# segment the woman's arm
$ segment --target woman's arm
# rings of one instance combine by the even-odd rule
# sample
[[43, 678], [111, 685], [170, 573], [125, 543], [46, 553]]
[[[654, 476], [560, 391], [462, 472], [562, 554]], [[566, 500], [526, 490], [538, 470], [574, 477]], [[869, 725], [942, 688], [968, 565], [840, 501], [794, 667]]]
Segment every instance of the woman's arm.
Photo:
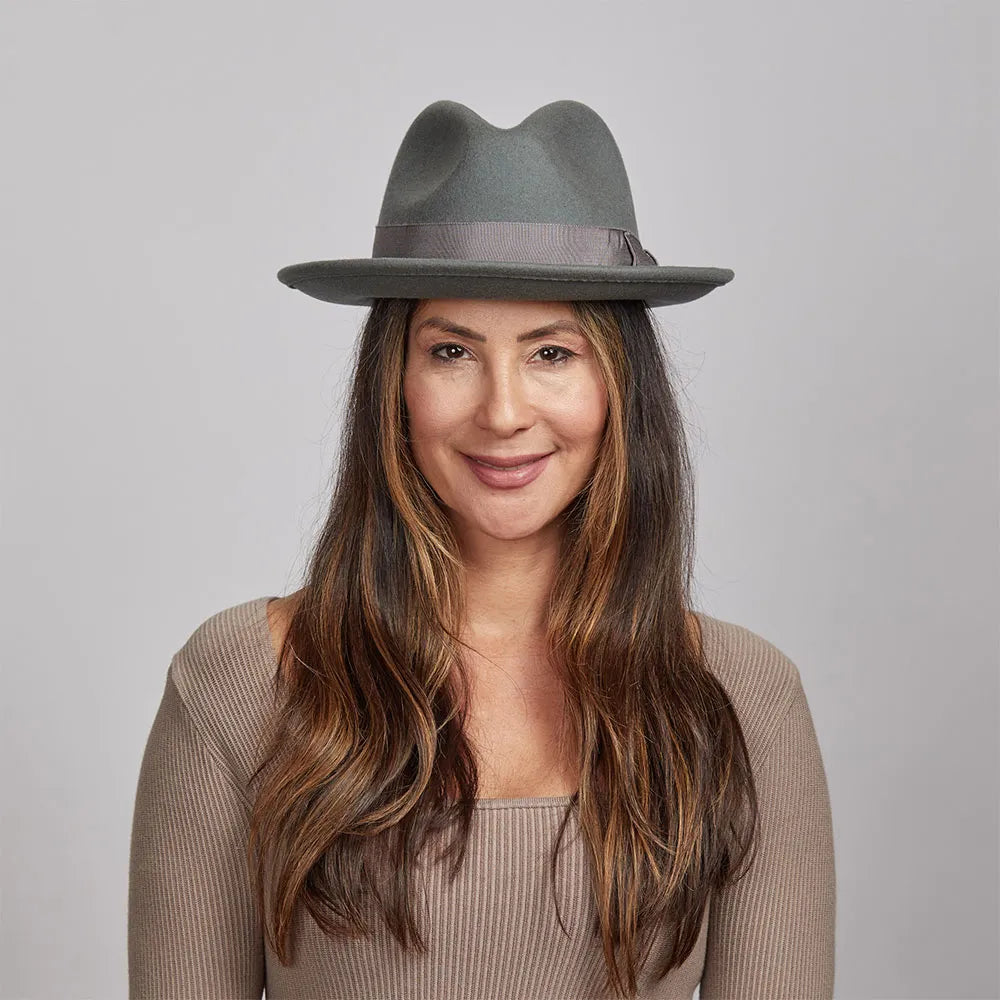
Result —
[[825, 771], [807, 699], [796, 670], [792, 699], [755, 773], [760, 809], [759, 847], [756, 860], [744, 878], [711, 900], [706, 961], [700, 988], [700, 1000], [830, 1000], [833, 996], [836, 894], [832, 816]]
[[223, 758], [196, 727], [169, 672], [164, 692], [149, 735], [139, 773], [131, 838], [128, 898], [128, 975], [130, 1000], [179, 1000], [183, 998], [261, 998], [264, 985], [264, 957], [258, 915], [246, 870], [245, 852], [249, 826], [249, 803]]

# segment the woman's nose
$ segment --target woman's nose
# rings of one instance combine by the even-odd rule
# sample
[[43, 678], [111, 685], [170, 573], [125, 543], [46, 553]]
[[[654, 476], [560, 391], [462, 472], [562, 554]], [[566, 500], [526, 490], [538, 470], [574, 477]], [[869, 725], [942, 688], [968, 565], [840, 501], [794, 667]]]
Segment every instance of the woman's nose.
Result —
[[500, 433], [507, 432], [532, 421], [534, 407], [529, 388], [520, 374], [507, 368], [497, 369], [483, 377], [477, 409], [479, 424]]

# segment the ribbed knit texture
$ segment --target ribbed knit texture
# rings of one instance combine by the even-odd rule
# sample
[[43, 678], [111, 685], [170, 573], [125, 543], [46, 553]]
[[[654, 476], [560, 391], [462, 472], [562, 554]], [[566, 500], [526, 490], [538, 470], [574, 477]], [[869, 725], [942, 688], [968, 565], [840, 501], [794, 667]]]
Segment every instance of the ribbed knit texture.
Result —
[[[372, 938], [329, 940], [301, 906], [296, 911], [294, 961], [285, 968], [265, 946], [244, 860], [249, 824], [248, 790], [276, 663], [266, 616], [267, 597], [260, 597], [217, 612], [199, 625], [172, 659], [141, 763], [133, 818], [128, 895], [128, 996], [153, 1000], [218, 1000], [234, 998], [357, 1000], [589, 1000], [600, 997], [605, 973], [599, 939], [589, 933], [596, 913], [590, 893], [589, 864], [573, 813], [560, 848], [556, 885], [568, 938], [558, 925], [549, 876], [549, 856], [568, 797], [478, 800], [466, 864], [449, 886], [445, 866], [418, 865], [421, 927], [430, 951], [425, 955], [405, 953], [380, 921]], [[798, 668], [776, 646], [744, 627], [698, 612], [708, 664], [726, 688], [741, 720], [757, 782], [761, 823], [758, 857], [745, 879], [711, 899], [696, 947], [682, 967], [654, 984], [651, 963], [641, 972], [639, 997], [690, 999], [700, 983], [700, 1000], [828, 1000], [833, 997], [836, 894], [831, 806], [821, 754]], [[671, 938], [664, 928], [652, 956]]]

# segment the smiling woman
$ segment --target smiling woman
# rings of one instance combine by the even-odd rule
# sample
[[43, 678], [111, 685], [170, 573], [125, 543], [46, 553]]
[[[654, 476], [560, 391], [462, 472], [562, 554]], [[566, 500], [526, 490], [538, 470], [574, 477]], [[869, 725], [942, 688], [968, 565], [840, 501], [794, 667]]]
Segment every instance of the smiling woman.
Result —
[[317, 298], [369, 306], [357, 346], [335, 490], [298, 592], [229, 607], [203, 622], [174, 657], [143, 761], [134, 817], [129, 903], [130, 995], [136, 996], [375, 997], [692, 998], [831, 998], [835, 896], [831, 815], [822, 762], [798, 669], [776, 646], [747, 629], [691, 609], [695, 495], [683, 416], [651, 307], [697, 298], [733, 276], [722, 269], [662, 266], [640, 245], [621, 157], [602, 119], [579, 102], [559, 100], [500, 131], [455, 102], [435, 102], [413, 122], [391, 173], [372, 258], [299, 264], [278, 274]]
[[[467, 995], [494, 932], [509, 935], [553, 906], [550, 930], [519, 947], [500, 973], [516, 995], [536, 995], [541, 976], [553, 998], [594, 995], [601, 971], [634, 996], [731, 996], [752, 982], [751, 996], [822, 996], [831, 973], [832, 853], [825, 782], [797, 669], [776, 647], [743, 628], [689, 610], [693, 506], [683, 422], [652, 314], [642, 301], [572, 302], [382, 299], [371, 308], [362, 331], [345, 427], [339, 481], [302, 589], [268, 609], [264, 600], [229, 609], [196, 632], [171, 669], [197, 716], [217, 719], [219, 746], [260, 748], [242, 758], [236, 783], [246, 800], [247, 879], [229, 887], [248, 906], [246, 949], [260, 913], [268, 995], [291, 998], [350, 982], [394, 958], [386, 932], [405, 950], [415, 946], [419, 981], [430, 984], [440, 963], [460, 960], [456, 995]], [[468, 455], [514, 458], [547, 455], [534, 480], [519, 486], [486, 483], [469, 468]], [[150, 776], [172, 752], [178, 699], [170, 698], [151, 746]], [[222, 703], [241, 704], [240, 727], [216, 711], [220, 677], [237, 678], [250, 669], [260, 686], [230, 692]], [[133, 938], [137, 972], [160, 946], [137, 918]], [[493, 879], [523, 887], [513, 909], [491, 905]], [[552, 896], [523, 866], [548, 854]], [[546, 348], [563, 346], [577, 357], [558, 370], [545, 363]], [[409, 981], [401, 971], [388, 985], [371, 982], [369, 993], [401, 994]], [[447, 365], [431, 357], [450, 336], [459, 358]], [[148, 884], [136, 879], [133, 912], [144, 915]], [[557, 317], [578, 327], [525, 338]], [[157, 808], [152, 776], [145, 782], [140, 813]], [[418, 917], [440, 914], [430, 942]], [[536, 825], [521, 827], [515, 812], [536, 809]], [[431, 313], [453, 328], [417, 327]], [[620, 941], [613, 963], [604, 947]], [[807, 949], [789, 958], [791, 940]]]

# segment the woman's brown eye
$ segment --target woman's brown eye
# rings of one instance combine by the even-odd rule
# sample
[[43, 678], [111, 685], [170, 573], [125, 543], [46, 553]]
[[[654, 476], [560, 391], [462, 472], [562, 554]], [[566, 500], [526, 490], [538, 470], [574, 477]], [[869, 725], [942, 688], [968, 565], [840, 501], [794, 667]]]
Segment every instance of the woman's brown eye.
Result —
[[566, 362], [576, 355], [573, 352], [561, 346], [549, 345], [539, 349], [539, 353], [542, 351], [551, 351], [562, 352], [555, 358], [546, 359], [549, 364], [554, 365], [559, 365]]
[[444, 357], [437, 353], [439, 351], [455, 348], [461, 351], [465, 350], [462, 345], [454, 344], [442, 344], [431, 349], [429, 353], [434, 358], [445, 363], [450, 363], [461, 359], [454, 357]]

